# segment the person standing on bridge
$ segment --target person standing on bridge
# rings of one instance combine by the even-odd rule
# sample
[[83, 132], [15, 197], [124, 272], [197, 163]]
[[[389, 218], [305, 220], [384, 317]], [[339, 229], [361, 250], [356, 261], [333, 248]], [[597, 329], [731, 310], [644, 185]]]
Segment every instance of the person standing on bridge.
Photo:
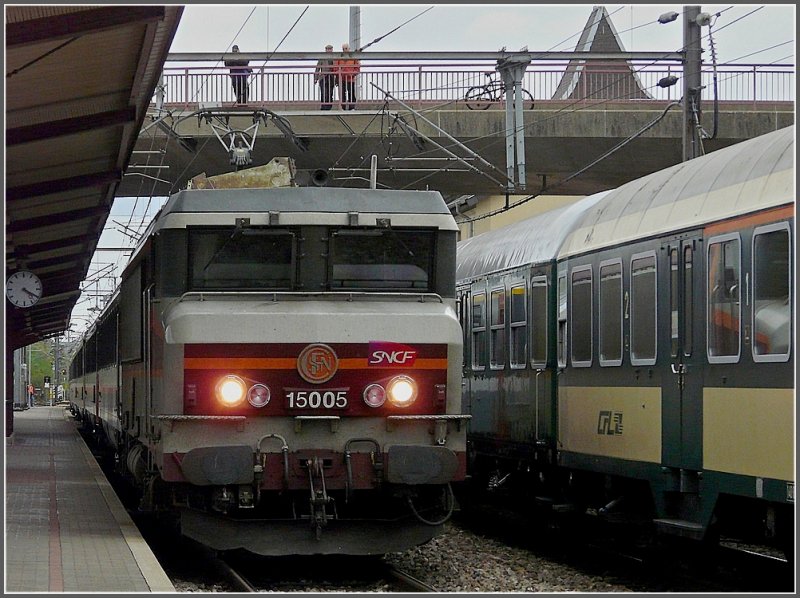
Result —
[[336, 68], [339, 79], [340, 95], [343, 110], [354, 110], [356, 101], [355, 86], [356, 78], [360, 71], [360, 61], [354, 58], [345, 56], [351, 52], [350, 47], [348, 43], [343, 43], [342, 48], [343, 57], [336, 60]]
[[321, 58], [317, 63], [314, 75], [314, 82], [318, 84], [320, 89], [321, 105], [321, 110], [330, 110], [332, 107], [334, 88], [337, 84], [335, 61], [332, 54], [333, 50], [333, 45], [329, 44], [324, 48], [327, 53], [331, 53], [331, 57]]
[[[236, 98], [236, 104], [243, 105], [247, 104], [249, 88], [249, 77], [253, 70], [249, 66], [249, 61], [240, 59], [226, 59], [224, 65], [230, 68], [230, 76], [233, 88]], [[237, 44], [232, 47], [232, 53], [239, 53], [239, 48]]]

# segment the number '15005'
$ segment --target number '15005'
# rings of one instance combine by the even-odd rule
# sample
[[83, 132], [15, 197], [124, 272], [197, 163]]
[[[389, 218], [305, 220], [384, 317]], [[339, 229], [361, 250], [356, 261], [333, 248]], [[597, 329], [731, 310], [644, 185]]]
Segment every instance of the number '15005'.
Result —
[[288, 408], [294, 408], [298, 409], [309, 408], [318, 409], [316, 408], [337, 409], [346, 408], [348, 403], [347, 394], [347, 390], [325, 391], [313, 391], [299, 390], [297, 391], [289, 391], [285, 394], [288, 401]]

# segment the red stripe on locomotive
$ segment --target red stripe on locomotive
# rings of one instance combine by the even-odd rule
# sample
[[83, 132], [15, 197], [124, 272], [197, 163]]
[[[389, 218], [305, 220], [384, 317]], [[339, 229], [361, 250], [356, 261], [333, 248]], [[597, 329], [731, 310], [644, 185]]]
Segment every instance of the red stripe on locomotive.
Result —
[[[184, 413], [188, 415], [225, 415], [266, 416], [327, 415], [366, 416], [445, 414], [447, 371], [447, 344], [403, 344], [384, 342], [366, 343], [328, 343], [338, 359], [336, 371], [330, 379], [321, 383], [312, 383], [303, 378], [298, 369], [298, 358], [309, 343], [265, 344], [188, 344], [184, 346]], [[392, 406], [388, 400], [382, 407], [368, 407], [363, 400], [363, 390], [372, 383], [385, 384], [399, 375], [409, 376], [416, 382], [418, 393], [416, 401], [407, 407]], [[229, 375], [239, 376], [249, 388], [256, 384], [266, 385], [270, 391], [270, 402], [263, 407], [254, 407], [246, 401], [234, 407], [223, 406], [215, 397], [215, 388], [219, 380]], [[311, 392], [320, 406], [290, 409], [290, 393], [305, 393], [306, 402]], [[347, 405], [342, 406], [344, 396]]]

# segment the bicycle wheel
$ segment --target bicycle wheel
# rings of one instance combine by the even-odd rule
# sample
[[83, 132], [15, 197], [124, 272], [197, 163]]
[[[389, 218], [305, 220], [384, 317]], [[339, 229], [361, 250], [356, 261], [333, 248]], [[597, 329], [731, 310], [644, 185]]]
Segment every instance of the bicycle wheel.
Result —
[[533, 109], [534, 105], [534, 99], [532, 95], [529, 91], [523, 89], [521, 90], [522, 104], [524, 110]]
[[468, 109], [473, 110], [487, 110], [492, 103], [492, 98], [486, 86], [476, 86], [468, 89], [464, 98]]

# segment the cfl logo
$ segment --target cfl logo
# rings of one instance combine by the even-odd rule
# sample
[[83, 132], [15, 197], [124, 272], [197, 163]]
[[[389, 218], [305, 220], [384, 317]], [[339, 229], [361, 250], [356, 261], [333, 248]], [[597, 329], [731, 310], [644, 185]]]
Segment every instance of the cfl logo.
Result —
[[623, 416], [622, 412], [608, 411], [600, 411], [598, 421], [597, 434], [602, 435], [622, 435], [623, 431], [623, 423], [622, 425]]

